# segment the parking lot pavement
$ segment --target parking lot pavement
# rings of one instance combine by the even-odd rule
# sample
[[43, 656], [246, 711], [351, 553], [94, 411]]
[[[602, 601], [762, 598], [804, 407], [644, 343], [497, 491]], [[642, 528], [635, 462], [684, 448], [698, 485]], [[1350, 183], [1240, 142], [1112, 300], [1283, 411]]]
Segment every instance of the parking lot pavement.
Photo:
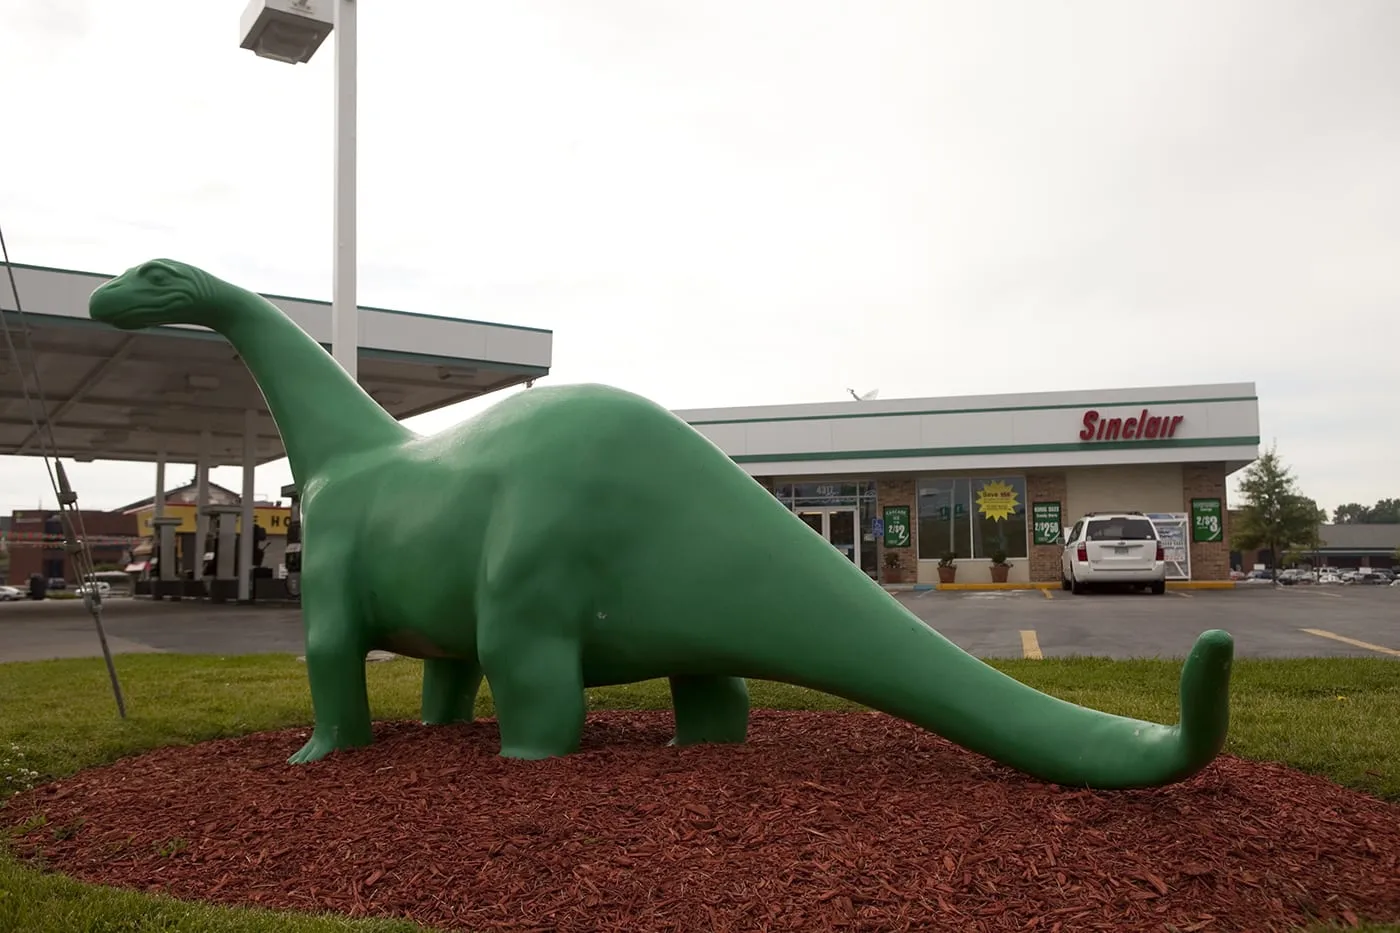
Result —
[[[1060, 590], [938, 591], [897, 593], [897, 599], [944, 636], [975, 656], [1008, 658], [1089, 655], [1117, 658], [1183, 657], [1203, 630], [1220, 627], [1234, 635], [1237, 658], [1319, 656], [1400, 658], [1400, 588], [1373, 586], [1339, 587], [1258, 587], [1223, 590], [1170, 591], [1162, 595], [1104, 592], [1076, 596]], [[217, 606], [186, 601], [154, 603], [145, 599], [111, 599], [104, 604], [104, 626], [114, 653], [157, 652], [216, 654], [302, 653], [304, 645], [299, 609], [283, 605]], [[101, 655], [91, 616], [77, 600], [0, 603], [0, 662]]]
[[897, 599], [923, 620], [965, 650], [982, 657], [1033, 657], [1037, 649], [1043, 658], [1088, 655], [1116, 658], [1184, 657], [1201, 631], [1222, 628], [1234, 636], [1237, 658], [1332, 657], [1388, 657], [1400, 661], [1400, 588], [1380, 587], [1259, 586], [1220, 590], [1171, 590], [1162, 595], [1108, 592], [1074, 595], [1060, 590], [934, 591], [897, 593]]
[[[103, 625], [113, 654], [144, 652], [193, 653], [197, 654], [302, 653], [304, 645], [299, 609], [275, 604], [262, 606], [208, 605], [182, 599], [179, 603], [126, 598], [103, 602]], [[76, 657], [101, 657], [101, 649], [92, 617], [79, 600], [0, 602], [0, 662]]]

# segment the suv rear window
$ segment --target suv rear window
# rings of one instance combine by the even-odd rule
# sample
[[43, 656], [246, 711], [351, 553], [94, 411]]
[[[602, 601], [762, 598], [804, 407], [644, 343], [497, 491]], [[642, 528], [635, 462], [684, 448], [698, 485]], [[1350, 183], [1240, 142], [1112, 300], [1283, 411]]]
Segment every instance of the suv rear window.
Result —
[[1155, 529], [1149, 520], [1141, 518], [1124, 518], [1120, 519], [1090, 520], [1086, 530], [1086, 539], [1093, 541], [1116, 540], [1150, 540], [1156, 538]]

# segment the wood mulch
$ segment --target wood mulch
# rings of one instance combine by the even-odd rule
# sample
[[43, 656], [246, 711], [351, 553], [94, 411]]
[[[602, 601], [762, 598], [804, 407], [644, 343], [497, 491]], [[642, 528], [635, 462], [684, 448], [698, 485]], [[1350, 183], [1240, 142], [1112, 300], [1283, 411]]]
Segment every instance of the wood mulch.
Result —
[[1313, 921], [1400, 921], [1400, 808], [1279, 766], [1222, 757], [1196, 778], [1164, 789], [1093, 793], [1040, 784], [884, 714], [754, 711], [749, 745], [669, 749], [669, 712], [593, 712], [579, 755], [539, 762], [501, 760], [494, 721], [431, 729], [414, 723], [378, 723], [375, 745], [300, 768], [283, 764], [308, 733], [292, 730], [154, 751], [12, 797], [0, 824], [21, 826], [40, 813], [46, 822], [16, 836], [16, 852], [75, 878], [207, 901], [406, 918], [448, 929], [529, 931], [868, 930], [1176, 931], [1285, 930]]

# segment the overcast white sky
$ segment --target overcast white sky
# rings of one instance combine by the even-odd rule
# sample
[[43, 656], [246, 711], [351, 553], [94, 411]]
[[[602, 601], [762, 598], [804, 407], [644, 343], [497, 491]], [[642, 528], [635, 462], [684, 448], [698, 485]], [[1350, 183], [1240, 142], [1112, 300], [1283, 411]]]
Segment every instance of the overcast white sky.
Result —
[[[1255, 380], [1264, 431], [1322, 506], [1400, 495], [1400, 433], [1392, 428], [1400, 377], [1395, 355], [1400, 323], [1400, 4], [1391, 0], [1214, 0], [955, 3], [942, 0], [541, 0], [513, 3], [365, 0], [360, 9], [360, 303], [554, 329], [554, 382], [603, 381], [643, 393], [672, 408], [835, 400], [877, 386], [882, 398]], [[236, 47], [244, 0], [0, 0], [0, 217], [13, 261], [113, 273], [158, 254], [195, 262], [256, 291], [330, 298], [332, 54], [296, 68], [262, 60]], [[107, 508], [152, 494], [153, 466], [71, 464], [84, 507]], [[0, 510], [54, 504], [41, 460], [0, 457]], [[480, 401], [410, 422], [431, 431], [484, 408]], [[271, 495], [291, 477], [282, 462], [259, 470], [257, 491]], [[238, 490], [238, 470], [224, 468], [213, 480]], [[189, 479], [193, 467], [172, 466], [170, 484]]]

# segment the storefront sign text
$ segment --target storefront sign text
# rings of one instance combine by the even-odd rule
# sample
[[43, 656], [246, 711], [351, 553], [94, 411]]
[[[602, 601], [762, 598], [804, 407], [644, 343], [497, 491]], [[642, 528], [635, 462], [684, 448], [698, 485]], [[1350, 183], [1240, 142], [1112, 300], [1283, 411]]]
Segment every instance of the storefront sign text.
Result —
[[906, 548], [911, 546], [912, 536], [910, 517], [910, 508], [906, 506], [885, 506], [883, 510], [884, 538], [883, 544], [887, 548]]
[[1034, 525], [1033, 532], [1035, 545], [1054, 545], [1060, 542], [1061, 530], [1061, 504], [1057, 501], [1051, 502], [1035, 502], [1032, 509]]
[[1081, 441], [1094, 441], [1160, 439], [1173, 437], [1184, 416], [1180, 415], [1150, 415], [1148, 409], [1142, 409], [1140, 416], [1124, 418], [1115, 417], [1103, 418], [1097, 410], [1089, 410], [1084, 413], [1082, 421], [1083, 427], [1078, 436]]
[[1192, 527], [1192, 540], [1199, 543], [1211, 543], [1223, 541], [1223, 522], [1221, 501], [1217, 498], [1192, 498], [1191, 503]]
[[[270, 536], [285, 536], [290, 519], [290, 507], [270, 507], [254, 507], [254, 523], [264, 528]], [[193, 533], [197, 530], [197, 507], [193, 505], [167, 504], [164, 511], [167, 518], [178, 518], [182, 521], [175, 529], [176, 534]], [[138, 512], [138, 535], [148, 537], [154, 534], [152, 522], [154, 517], [154, 508], [149, 506]], [[236, 522], [236, 527], [241, 528], [241, 515]]]

